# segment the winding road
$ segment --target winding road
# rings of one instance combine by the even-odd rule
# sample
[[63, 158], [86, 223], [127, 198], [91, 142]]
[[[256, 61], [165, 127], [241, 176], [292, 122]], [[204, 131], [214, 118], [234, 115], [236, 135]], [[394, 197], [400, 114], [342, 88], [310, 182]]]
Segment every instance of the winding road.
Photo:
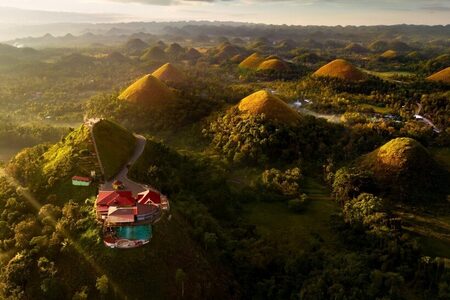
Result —
[[119, 172], [115, 177], [107, 181], [99, 187], [101, 191], [113, 191], [114, 189], [112, 185], [114, 181], [118, 180], [122, 182], [125, 189], [131, 191], [135, 197], [139, 193], [146, 191], [146, 187], [142, 185], [131, 180], [127, 177], [129, 169], [128, 166], [132, 166], [138, 159], [142, 154], [145, 148], [146, 142], [146, 138], [140, 135], [135, 135], [137, 141], [135, 150], [133, 154], [127, 163]]
[[[124, 186], [124, 189], [131, 191], [135, 197], [139, 193], [146, 191], [148, 188], [147, 186], [137, 183], [131, 180], [127, 177], [130, 165], [131, 167], [139, 158], [142, 154], [145, 148], [146, 142], [146, 138], [141, 135], [134, 134], [137, 140], [136, 145], [134, 152], [128, 161], [117, 174], [111, 179], [100, 185], [99, 190], [102, 191], [114, 191], [113, 182], [117, 180], [122, 182]], [[97, 118], [91, 118], [93, 119], [86, 120], [85, 124], [90, 127], [91, 137], [100, 166], [100, 168], [104, 174], [104, 169], [100, 158], [98, 153], [98, 149], [93, 131], [93, 126], [102, 119]]]

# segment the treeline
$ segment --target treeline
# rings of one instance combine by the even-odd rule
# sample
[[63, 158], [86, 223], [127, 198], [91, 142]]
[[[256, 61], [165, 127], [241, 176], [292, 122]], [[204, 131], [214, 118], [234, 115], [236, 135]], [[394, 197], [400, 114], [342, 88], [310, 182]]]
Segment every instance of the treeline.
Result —
[[0, 147], [27, 147], [36, 145], [42, 143], [53, 143], [61, 139], [64, 135], [68, 133], [68, 128], [59, 128], [51, 126], [34, 125], [24, 126], [16, 125], [12, 123], [2, 122], [0, 125]]

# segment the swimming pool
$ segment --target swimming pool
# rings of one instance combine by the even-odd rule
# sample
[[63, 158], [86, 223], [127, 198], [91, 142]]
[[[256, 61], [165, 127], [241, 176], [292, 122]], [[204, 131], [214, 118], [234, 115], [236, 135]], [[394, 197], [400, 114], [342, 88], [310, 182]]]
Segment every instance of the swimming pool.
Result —
[[140, 225], [136, 226], [124, 226], [116, 228], [115, 230], [118, 238], [132, 240], [150, 240], [152, 236], [152, 226], [150, 225]]

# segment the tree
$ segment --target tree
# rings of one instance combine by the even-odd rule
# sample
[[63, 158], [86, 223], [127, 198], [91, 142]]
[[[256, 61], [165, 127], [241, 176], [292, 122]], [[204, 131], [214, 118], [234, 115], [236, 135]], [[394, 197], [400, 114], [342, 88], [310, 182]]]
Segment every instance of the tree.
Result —
[[97, 290], [98, 290], [102, 297], [106, 296], [108, 294], [109, 286], [109, 281], [107, 276], [105, 275], [100, 276], [102, 277], [97, 278], [96, 285]]
[[83, 286], [82, 288], [73, 295], [72, 300], [84, 300], [88, 299], [88, 288], [87, 286]]
[[181, 289], [182, 299], [184, 296], [184, 282], [186, 277], [186, 273], [182, 270], [184, 269], [178, 268], [175, 275], [175, 279], [177, 283], [177, 284], [181, 284]]
[[215, 248], [217, 244], [217, 236], [215, 233], [205, 232], [204, 234], [204, 238], [205, 248], [206, 250]]

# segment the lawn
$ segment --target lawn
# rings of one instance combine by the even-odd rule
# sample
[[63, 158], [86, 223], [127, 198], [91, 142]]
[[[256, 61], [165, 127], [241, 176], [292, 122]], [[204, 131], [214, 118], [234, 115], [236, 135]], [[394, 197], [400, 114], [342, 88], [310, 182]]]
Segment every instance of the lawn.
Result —
[[94, 134], [100, 158], [104, 168], [104, 175], [106, 179], [109, 179], [116, 175], [127, 162], [132, 155], [136, 146], [137, 140], [131, 133], [122, 127], [112, 122], [104, 120], [102, 120], [94, 126]]
[[306, 178], [304, 193], [308, 194], [310, 201], [305, 211], [301, 213], [296, 213], [289, 210], [286, 203], [272, 203], [260, 202], [247, 204], [245, 207], [245, 214], [248, 222], [255, 225], [259, 233], [271, 240], [276, 241], [282, 250], [288, 253], [296, 251], [311, 243], [314, 239], [319, 237], [325, 241], [328, 245], [333, 244], [334, 238], [329, 223], [329, 219], [332, 214], [338, 211], [338, 207], [336, 203], [332, 201], [326, 188], [311, 178]]

